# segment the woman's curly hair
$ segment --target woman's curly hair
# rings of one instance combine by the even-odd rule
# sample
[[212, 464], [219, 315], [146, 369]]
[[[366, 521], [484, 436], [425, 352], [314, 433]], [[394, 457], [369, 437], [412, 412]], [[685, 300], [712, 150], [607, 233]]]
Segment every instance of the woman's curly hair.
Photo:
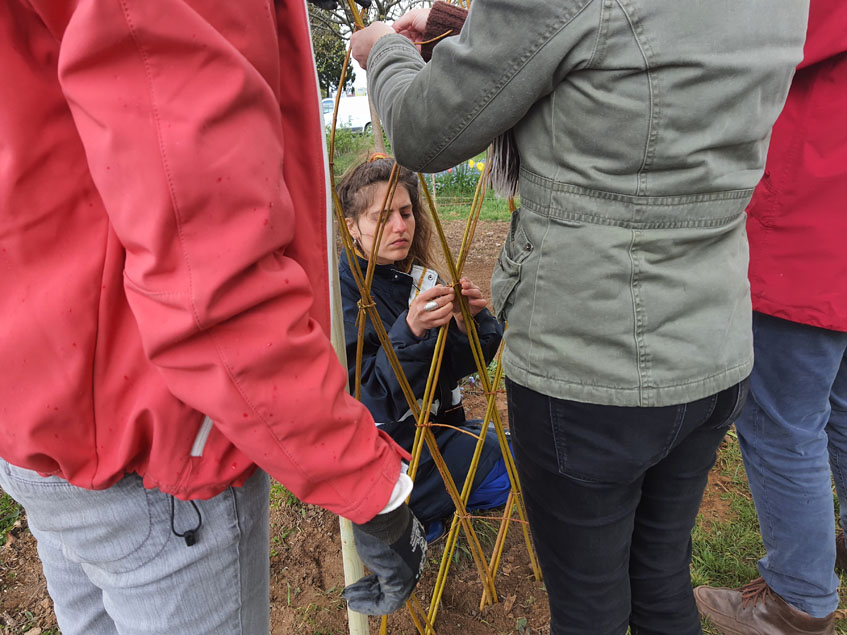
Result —
[[[345, 217], [356, 221], [361, 213], [373, 204], [374, 185], [380, 183], [388, 183], [396, 161], [389, 157], [375, 157], [353, 166], [346, 171], [337, 187], [337, 194]], [[417, 175], [399, 165], [397, 184], [406, 188], [412, 203], [412, 209], [415, 220], [415, 230], [408, 256], [404, 260], [397, 263], [397, 267], [403, 271], [409, 271], [414, 262], [431, 268], [434, 261], [431, 249], [432, 225], [429, 216], [425, 212], [420, 196]]]

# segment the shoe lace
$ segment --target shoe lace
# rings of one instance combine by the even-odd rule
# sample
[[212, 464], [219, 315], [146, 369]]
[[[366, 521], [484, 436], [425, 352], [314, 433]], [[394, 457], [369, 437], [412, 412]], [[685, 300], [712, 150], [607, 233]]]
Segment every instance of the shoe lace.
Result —
[[761, 577], [751, 581], [751, 582], [741, 588], [742, 606], [746, 607], [750, 602], [754, 608], [759, 601], [766, 601], [775, 594]]

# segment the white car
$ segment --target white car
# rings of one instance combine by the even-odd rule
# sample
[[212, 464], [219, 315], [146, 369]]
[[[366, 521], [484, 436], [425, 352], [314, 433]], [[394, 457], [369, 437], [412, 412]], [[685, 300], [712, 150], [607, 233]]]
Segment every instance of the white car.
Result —
[[[339, 108], [337, 122], [337, 128], [347, 128], [354, 132], [370, 134], [372, 129], [370, 108], [367, 96], [358, 96], [354, 97], [342, 97], [339, 102]], [[322, 100], [325, 125], [331, 125], [332, 112], [334, 107], [334, 99], [330, 98]]]

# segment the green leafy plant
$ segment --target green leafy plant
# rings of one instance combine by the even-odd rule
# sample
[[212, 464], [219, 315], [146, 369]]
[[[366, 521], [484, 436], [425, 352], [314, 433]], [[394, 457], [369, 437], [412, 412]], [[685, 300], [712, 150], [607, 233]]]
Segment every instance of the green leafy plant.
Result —
[[22, 509], [20, 505], [4, 492], [0, 492], [0, 545], [5, 544], [7, 534], [12, 528], [21, 516]]

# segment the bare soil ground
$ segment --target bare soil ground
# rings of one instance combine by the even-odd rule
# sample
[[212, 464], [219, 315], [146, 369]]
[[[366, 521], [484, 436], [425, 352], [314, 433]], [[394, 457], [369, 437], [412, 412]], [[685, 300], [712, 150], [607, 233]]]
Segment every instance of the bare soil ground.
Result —
[[[344, 585], [337, 517], [321, 509], [288, 502], [283, 497], [275, 500], [271, 513], [271, 629], [272, 635], [305, 634], [341, 634], [347, 632], [346, 607], [340, 595]], [[533, 579], [519, 528], [515, 525], [510, 532], [497, 580], [498, 604], [479, 610], [481, 587], [475, 567], [463, 540], [459, 544], [436, 623], [436, 631], [442, 635], [478, 635], [544, 632], [549, 620], [546, 592], [542, 584]], [[0, 633], [36, 635], [58, 632], [33, 540], [23, 519], [19, 527], [12, 531], [0, 552]], [[491, 270], [508, 229], [508, 223], [480, 221], [464, 273], [480, 285], [488, 296]], [[431, 545], [426, 573], [417, 590], [418, 598], [428, 607], [444, 543], [443, 538]], [[412, 635], [416, 630], [408, 614], [401, 611], [389, 618], [388, 633]], [[721, 497], [707, 493], [703, 511], [717, 518], [727, 513]], [[455, 254], [464, 230], [463, 221], [451, 221], [444, 225]], [[486, 553], [491, 551], [495, 521], [476, 522]], [[485, 402], [484, 396], [467, 390], [466, 402], [473, 415], [481, 417]], [[498, 395], [498, 409], [506, 422], [505, 398]], [[721, 485], [714, 476], [708, 492], [720, 492]], [[378, 633], [379, 621], [371, 617], [371, 632]]]

